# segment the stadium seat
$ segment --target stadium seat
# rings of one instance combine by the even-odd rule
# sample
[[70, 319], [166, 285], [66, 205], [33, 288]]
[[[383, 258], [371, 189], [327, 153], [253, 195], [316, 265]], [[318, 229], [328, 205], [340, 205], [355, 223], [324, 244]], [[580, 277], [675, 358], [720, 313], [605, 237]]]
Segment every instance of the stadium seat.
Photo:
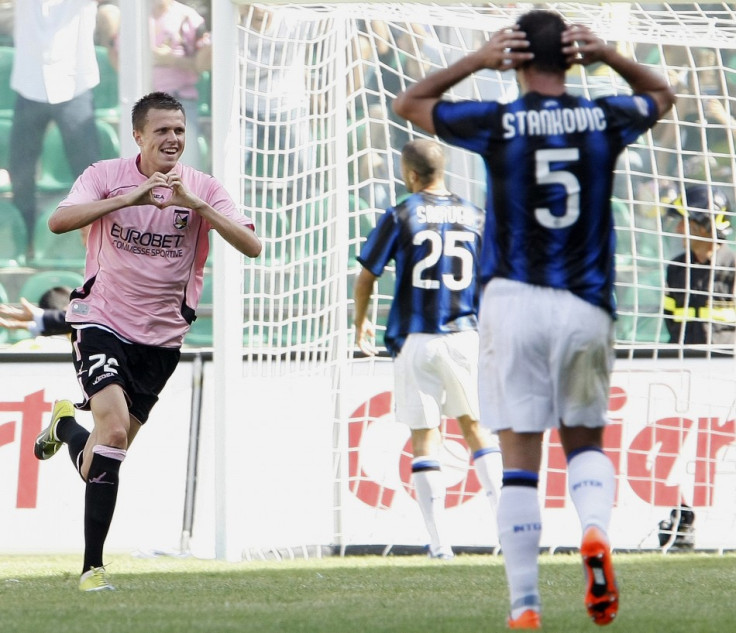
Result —
[[57, 235], [51, 232], [48, 227], [48, 220], [58, 204], [60, 199], [56, 198], [41, 212], [35, 223], [33, 239], [34, 249], [34, 260], [28, 263], [38, 268], [83, 269], [85, 265], [86, 255], [80, 232], [76, 230]]
[[28, 276], [21, 286], [19, 293], [19, 297], [23, 297], [32, 303], [37, 304], [44, 293], [50, 289], [59, 286], [67, 286], [73, 289], [79, 287], [83, 284], [84, 280], [83, 276], [77, 272], [69, 270], [48, 270], [44, 271], [36, 271]]
[[0, 118], [0, 194], [9, 193], [11, 189], [9, 174], [8, 170], [9, 166], [9, 157], [10, 135], [12, 123], [12, 119]]
[[209, 141], [204, 135], [199, 135], [197, 139], [198, 146], [200, 157], [199, 169], [207, 173], [211, 173], [212, 169], [212, 160]]
[[328, 227], [331, 210], [331, 201], [326, 198], [306, 202], [303, 207], [298, 209], [296, 217], [292, 219], [292, 231], [301, 232], [305, 235], [300, 240], [304, 248], [303, 257], [317, 256], [321, 257], [328, 244]]
[[[3, 285], [0, 282], [0, 303], [7, 304], [9, 300], [7, 292]], [[8, 339], [8, 331], [4, 328], [0, 328], [0, 344], [6, 343]]]
[[205, 274], [202, 293], [197, 311], [197, 318], [192, 324], [189, 331], [185, 337], [184, 345], [203, 347], [211, 347], [213, 343], [213, 324], [212, 313], [213, 295], [212, 278], [211, 274]]
[[95, 110], [97, 119], [115, 123], [119, 120], [120, 111], [119, 102], [118, 74], [116, 70], [110, 63], [108, 51], [105, 46], [96, 46], [96, 53], [100, 74], [100, 82], [94, 89], [94, 98]]
[[0, 46], [0, 118], [8, 119], [12, 119], [16, 93], [10, 88], [10, 79], [15, 49], [11, 46]]
[[[43, 193], [65, 192], [70, 189], [75, 179], [68, 161], [61, 133], [57, 125], [52, 123], [49, 127], [44, 138], [41, 159], [40, 175], [37, 182], [38, 192]], [[100, 159], [118, 158], [120, 154], [120, 148], [118, 132], [116, 126], [107, 121], [96, 119], [96, 125], [100, 150]]]
[[120, 157], [120, 145], [119, 134], [117, 126], [105, 120], [97, 119], [96, 124], [100, 146], [100, 159], [107, 159], [116, 158]]
[[264, 225], [260, 229], [261, 234], [269, 237], [264, 242], [264, 260], [266, 264], [286, 264], [300, 257], [300, 252], [295, 241], [288, 238], [290, 227], [290, 221], [287, 212], [282, 209], [272, 208], [267, 211], [263, 221]]
[[8, 198], [0, 198], [0, 267], [11, 267], [22, 266], [26, 264], [26, 254], [28, 243], [28, 233], [25, 221], [21, 213]]
[[349, 219], [349, 259], [351, 266], [359, 254], [361, 248], [363, 243], [372, 229], [375, 225], [375, 214], [370, 208], [368, 203], [360, 197], [353, 195], [349, 195], [349, 208], [351, 215]]
[[67, 158], [61, 133], [56, 123], [50, 123], [45, 135], [42, 148], [40, 174], [37, 184], [38, 191], [42, 193], [66, 191], [70, 188], [74, 181], [74, 177]]
[[198, 110], [200, 118], [206, 118], [211, 117], [211, 73], [208, 71], [203, 71], [200, 75], [197, 85], [198, 95]]

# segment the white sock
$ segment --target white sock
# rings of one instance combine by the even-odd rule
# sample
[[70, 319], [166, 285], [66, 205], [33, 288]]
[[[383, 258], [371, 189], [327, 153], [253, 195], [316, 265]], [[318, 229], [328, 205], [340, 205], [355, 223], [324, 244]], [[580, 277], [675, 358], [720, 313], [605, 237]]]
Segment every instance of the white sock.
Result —
[[538, 585], [538, 558], [541, 535], [541, 511], [536, 487], [513, 485], [504, 485], [501, 490], [498, 509], [499, 538], [505, 566], [511, 605], [511, 617], [516, 618], [529, 609], [540, 610], [540, 599]]
[[500, 489], [503, 472], [502, 457], [499, 448], [491, 448], [487, 449], [481, 449], [473, 454], [473, 462], [476, 473], [482, 485], [495, 517], [497, 516], [498, 506], [498, 490]]
[[610, 460], [601, 450], [592, 449], [576, 453], [570, 460], [567, 467], [568, 475], [568, 487], [571, 498], [578, 514], [583, 531], [588, 527], [594, 525], [600, 528], [607, 534], [609, 527], [615, 492], [615, 475], [613, 465]]
[[452, 555], [451, 545], [445, 524], [445, 506], [446, 488], [439, 461], [428, 457], [419, 457], [412, 460], [412, 475], [418, 501], [430, 539], [430, 552], [434, 555], [445, 554]]

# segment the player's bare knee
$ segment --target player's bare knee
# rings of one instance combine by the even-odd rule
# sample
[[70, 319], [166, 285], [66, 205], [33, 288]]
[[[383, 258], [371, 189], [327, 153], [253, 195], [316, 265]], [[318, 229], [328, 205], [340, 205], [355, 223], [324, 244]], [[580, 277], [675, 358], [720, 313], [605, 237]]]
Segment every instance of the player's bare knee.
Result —
[[97, 436], [97, 443], [103, 445], [123, 449], [127, 449], [128, 445], [128, 433], [127, 428], [123, 425], [114, 425], [100, 431]]
[[563, 424], [559, 428], [559, 433], [561, 444], [566, 455], [587, 447], [599, 449], [602, 447], [604, 427], [597, 427], [593, 428], [583, 427], [568, 427]]

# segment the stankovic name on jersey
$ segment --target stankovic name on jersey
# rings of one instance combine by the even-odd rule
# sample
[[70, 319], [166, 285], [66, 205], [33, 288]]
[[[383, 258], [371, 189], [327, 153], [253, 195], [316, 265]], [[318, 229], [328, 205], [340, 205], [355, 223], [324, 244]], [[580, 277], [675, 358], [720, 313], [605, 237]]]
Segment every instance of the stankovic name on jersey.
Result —
[[544, 110], [523, 110], [515, 112], [506, 112], [501, 119], [504, 130], [504, 139], [512, 138], [518, 135], [535, 136], [545, 136], [577, 133], [589, 131], [602, 131], [606, 129], [606, 120], [603, 110], [599, 107], [588, 108], [578, 107], [574, 108], [559, 108]]
[[466, 207], [453, 205], [448, 206], [434, 205], [418, 205], [416, 208], [416, 216], [419, 223], [453, 223], [473, 226], [477, 222], [477, 216], [471, 210]]

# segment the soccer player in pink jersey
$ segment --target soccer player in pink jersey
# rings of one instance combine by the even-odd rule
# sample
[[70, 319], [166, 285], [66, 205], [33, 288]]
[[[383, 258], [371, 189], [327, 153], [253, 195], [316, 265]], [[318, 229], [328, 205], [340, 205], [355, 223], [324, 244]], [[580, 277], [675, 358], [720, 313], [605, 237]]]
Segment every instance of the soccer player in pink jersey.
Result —
[[[160, 392], [177, 366], [183, 339], [194, 317], [203, 286], [203, 271], [209, 248], [208, 232], [213, 229], [244, 255], [257, 258], [262, 248], [250, 219], [241, 213], [218, 180], [178, 162], [185, 145], [186, 120], [181, 103], [167, 93], [155, 92], [141, 98], [132, 110], [133, 136], [140, 149], [139, 156], [97, 162], [85, 170], [49, 220], [49, 227], [55, 234], [88, 227], [85, 283], [73, 291], [65, 319], [72, 325], [73, 361], [84, 398], [77, 406], [66, 400], [55, 402], [50, 425], [37, 437], [33, 451], [38, 459], [49, 459], [66, 442], [72, 460], [86, 484], [84, 525], [85, 553], [79, 588], [83, 591], [111, 590], [103, 564], [103, 549], [116, 503], [120, 465], [139, 429], [147, 420]], [[91, 434], [74, 420], [74, 407], [92, 412], [94, 424]]]

